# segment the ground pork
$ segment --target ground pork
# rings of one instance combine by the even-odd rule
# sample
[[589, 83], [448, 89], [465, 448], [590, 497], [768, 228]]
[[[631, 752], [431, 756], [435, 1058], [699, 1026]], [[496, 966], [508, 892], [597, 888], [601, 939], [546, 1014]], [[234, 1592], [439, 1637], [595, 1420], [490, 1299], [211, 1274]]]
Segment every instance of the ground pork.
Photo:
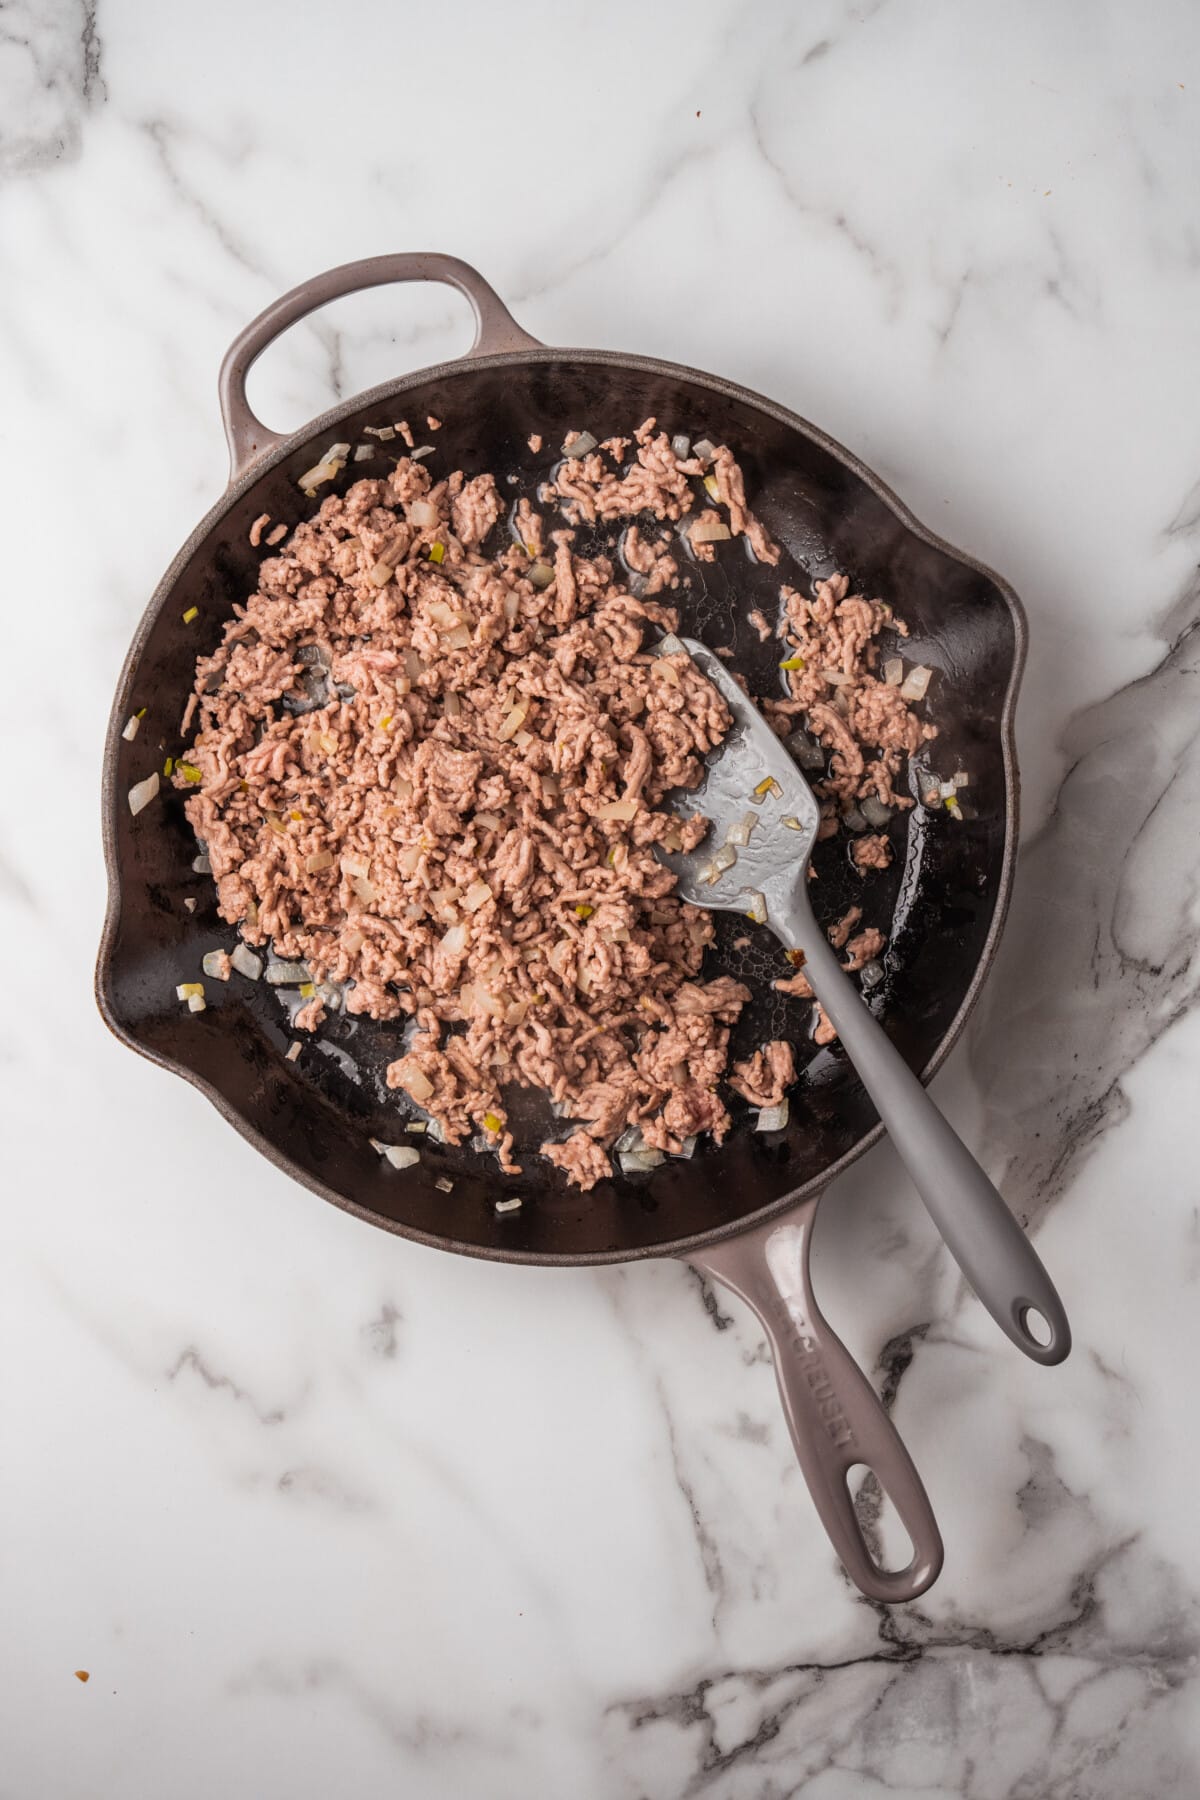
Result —
[[851, 848], [851, 858], [860, 872], [886, 869], [892, 860], [890, 845], [886, 836], [882, 834], [871, 834], [854, 838]]
[[[721, 1081], [755, 1106], [776, 1105], [796, 1076], [791, 1044], [777, 1039], [727, 1072], [730, 1033], [751, 992], [730, 977], [702, 978], [712, 919], [679, 899], [653, 847], [695, 848], [708, 824], [661, 809], [668, 790], [695, 786], [731, 721], [723, 701], [685, 654], [651, 654], [647, 635], [678, 628], [676, 610], [653, 597], [679, 585], [678, 562], [652, 521], [722, 517], [764, 563], [780, 553], [748, 507], [741, 470], [723, 446], [710, 464], [678, 456], [650, 418], [634, 434], [560, 463], [539, 492], [569, 527], [551, 530], [526, 498], [502, 528], [503, 503], [492, 474], [435, 476], [424, 460], [401, 455], [393, 470], [328, 497], [260, 567], [258, 588], [227, 622], [220, 644], [199, 658], [186, 722], [198, 728], [173, 777], [211, 864], [221, 913], [249, 942], [304, 965], [312, 986], [292, 1023], [315, 1031], [331, 1007], [397, 1024], [397, 1053], [386, 1076], [456, 1144], [481, 1136], [507, 1170], [518, 1170], [504, 1092], [514, 1086], [542, 1090], [573, 1128], [540, 1148], [581, 1189], [609, 1177], [615, 1140], [634, 1127], [646, 1145], [676, 1154], [698, 1132], [721, 1140], [731, 1126]], [[854, 596], [837, 576], [808, 601], [782, 590], [788, 641], [853, 677], [849, 699], [807, 669], [784, 702], [833, 753], [822, 791], [823, 835], [838, 828], [837, 805], [868, 785], [887, 801], [895, 775], [931, 730], [870, 674], [887, 608]], [[599, 522], [625, 521], [619, 550], [632, 582], [608, 554], [579, 554], [576, 532]], [[849, 941], [857, 907], [835, 929], [855, 968], [876, 953], [877, 931]], [[882, 837], [854, 841], [859, 866], [878, 866]], [[800, 974], [776, 986], [800, 995], [807, 985]]]

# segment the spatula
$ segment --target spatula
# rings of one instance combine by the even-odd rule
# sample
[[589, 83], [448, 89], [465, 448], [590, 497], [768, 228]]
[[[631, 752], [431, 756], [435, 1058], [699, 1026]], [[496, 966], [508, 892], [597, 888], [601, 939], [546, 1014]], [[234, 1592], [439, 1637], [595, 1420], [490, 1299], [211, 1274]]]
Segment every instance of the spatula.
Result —
[[[670, 638], [659, 649], [683, 648], [726, 700], [735, 724], [710, 759], [702, 788], [674, 794], [670, 804], [684, 816], [699, 810], [713, 822], [711, 831], [695, 851], [685, 854], [657, 853], [678, 877], [678, 895], [699, 907], [743, 913], [768, 926], [788, 949], [804, 952], [803, 971], [839, 1037], [934, 1222], [971, 1285], [1001, 1329], [1031, 1358], [1046, 1365], [1061, 1362], [1070, 1349], [1070, 1330], [1061, 1301], [1041, 1261], [990, 1179], [945, 1119], [871, 1011], [815, 919], [808, 898], [809, 859], [819, 825], [819, 807], [812, 790], [782, 742], [716, 656], [694, 640]], [[736, 843], [736, 861], [720, 853], [732, 828], [737, 838], [753, 796], [756, 824], [746, 844]], [[1030, 1314], [1040, 1314], [1050, 1335], [1043, 1341], [1030, 1330]]]

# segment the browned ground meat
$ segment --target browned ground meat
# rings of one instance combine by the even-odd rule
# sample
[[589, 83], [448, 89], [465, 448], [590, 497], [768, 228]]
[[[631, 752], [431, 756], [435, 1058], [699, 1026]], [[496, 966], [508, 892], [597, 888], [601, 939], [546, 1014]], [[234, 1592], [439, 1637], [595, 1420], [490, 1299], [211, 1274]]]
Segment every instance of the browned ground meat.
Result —
[[760, 608], [754, 608], [747, 615], [748, 621], [755, 630], [761, 642], [766, 642], [773, 634], [773, 628]]
[[854, 840], [851, 849], [852, 860], [861, 873], [869, 869], [881, 870], [887, 868], [891, 861], [891, 852], [889, 842], [886, 836], [881, 834], [873, 834], [858, 837]]
[[[260, 569], [259, 589], [233, 614], [215, 651], [199, 658], [187, 719], [199, 725], [175, 783], [188, 789], [187, 814], [210, 859], [222, 914], [249, 942], [305, 964], [315, 986], [292, 1023], [314, 1031], [340, 997], [349, 1013], [411, 1023], [386, 1074], [457, 1143], [480, 1132], [507, 1169], [517, 1169], [503, 1088], [540, 1088], [578, 1128], [541, 1151], [584, 1189], [610, 1173], [610, 1147], [632, 1125], [647, 1145], [676, 1154], [699, 1131], [723, 1138], [731, 1122], [717, 1085], [726, 1077], [730, 1034], [750, 991], [729, 977], [698, 979], [713, 929], [709, 915], [678, 900], [654, 844], [694, 848], [708, 824], [660, 809], [668, 789], [694, 786], [731, 721], [723, 701], [684, 654], [651, 655], [646, 630], [675, 630], [677, 613], [652, 596], [678, 583], [678, 562], [646, 519], [716, 518], [701, 461], [679, 458], [650, 418], [633, 434], [561, 463], [539, 493], [572, 527], [556, 529], [524, 498], [500, 547], [494, 540], [505, 506], [491, 473], [435, 480], [425, 461], [402, 455], [388, 478], [365, 478], [323, 504]], [[887, 608], [853, 597], [843, 577], [819, 584], [813, 603], [784, 589], [788, 633], [817, 664], [779, 705], [787, 730], [797, 710], [834, 753], [822, 800], [822, 835], [838, 829], [838, 800], [871, 790], [888, 799], [893, 776], [930, 730], [868, 673]], [[729, 528], [765, 563], [780, 554], [750, 510], [733, 453], [720, 447], [709, 474]], [[776, 1105], [796, 1076], [791, 1044], [777, 1039], [733, 1068], [730, 1087], [757, 1106]], [[578, 527], [628, 518], [621, 546], [637, 595], [608, 556], [576, 552]], [[884, 941], [869, 929], [847, 945], [857, 969]], [[819, 677], [830, 658], [853, 679], [848, 690]], [[862, 914], [854, 907], [830, 935], [841, 948]], [[882, 837], [855, 840], [856, 861], [878, 855]], [[800, 995], [807, 985], [800, 974], [777, 986]]]
[[870, 927], [850, 939], [846, 947], [848, 954], [843, 966], [848, 972], [856, 973], [862, 970], [866, 964], [878, 956], [886, 941], [883, 933], [876, 928]]

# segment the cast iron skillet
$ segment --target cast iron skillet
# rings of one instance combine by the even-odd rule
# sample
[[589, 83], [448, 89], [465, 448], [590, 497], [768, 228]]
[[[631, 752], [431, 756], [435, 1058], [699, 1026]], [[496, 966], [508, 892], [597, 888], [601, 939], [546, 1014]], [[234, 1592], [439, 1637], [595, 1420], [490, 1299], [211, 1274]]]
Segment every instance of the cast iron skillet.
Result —
[[[180, 745], [179, 727], [198, 651], [213, 645], [232, 606], [258, 584], [248, 528], [261, 511], [290, 524], [310, 510], [295, 483], [328, 443], [407, 416], [422, 438], [426, 414], [440, 418], [435, 469], [517, 475], [511, 498], [533, 491], [548, 465], [526, 447], [532, 431], [553, 448], [573, 429], [625, 434], [651, 413], [667, 428], [730, 443], [742, 464], [753, 506], [792, 559], [771, 571], [734, 552], [696, 570], [681, 629], [734, 647], [757, 692], [772, 692], [777, 648], [759, 646], [745, 612], [775, 606], [781, 578], [800, 583], [845, 569], [856, 586], [889, 599], [912, 631], [905, 654], [939, 671], [931, 691], [941, 735], [933, 751], [937, 773], [970, 770], [970, 817], [960, 823], [916, 809], [892, 819], [893, 868], [859, 878], [840, 840], [819, 847], [818, 910], [832, 920], [855, 898], [889, 933], [885, 979], [872, 1000], [906, 1059], [928, 1079], [961, 1032], [994, 953], [1008, 900], [1016, 838], [1017, 780], [1011, 725], [1025, 648], [1024, 618], [1013, 590], [981, 565], [935, 538], [855, 457], [787, 409], [722, 379], [651, 358], [545, 347], [521, 330], [476, 271], [446, 255], [387, 255], [330, 271], [286, 294], [243, 332], [224, 361], [219, 390], [232, 463], [230, 487], [174, 559], [139, 626], [118, 686], [105, 754], [103, 823], [110, 895], [97, 972], [97, 1001], [110, 1028], [133, 1049], [190, 1080], [276, 1166], [356, 1216], [433, 1246], [498, 1260], [563, 1265], [678, 1256], [742, 1296], [758, 1314], [771, 1345], [791, 1434], [821, 1518], [850, 1576], [868, 1596], [892, 1602], [919, 1596], [938, 1575], [943, 1548], [922, 1483], [872, 1388], [819, 1313], [808, 1278], [808, 1254], [816, 1206], [826, 1186], [881, 1135], [871, 1104], [837, 1046], [812, 1053], [803, 1014], [771, 990], [779, 956], [766, 931], [735, 951], [738, 924], [721, 917], [710, 968], [744, 977], [757, 994], [737, 1030], [740, 1054], [782, 1031], [811, 1053], [793, 1093], [788, 1132], [759, 1136], [743, 1107], [725, 1146], [578, 1194], [542, 1159], [530, 1156], [523, 1177], [500, 1177], [492, 1158], [430, 1145], [418, 1167], [397, 1173], [371, 1149], [370, 1137], [397, 1139], [396, 1098], [382, 1086], [396, 1027], [336, 1017], [292, 1064], [287, 1016], [266, 984], [208, 982], [208, 1011], [190, 1015], [174, 998], [175, 983], [198, 978], [203, 952], [233, 943], [209, 880], [192, 872], [196, 848], [173, 790], [131, 818], [126, 791]], [[444, 281], [464, 293], [476, 314], [477, 338], [468, 356], [373, 389], [283, 439], [261, 425], [247, 403], [244, 378], [256, 357], [289, 325], [338, 296], [380, 283]], [[900, 1572], [880, 1568], [858, 1525], [845, 1477], [853, 1465], [868, 1465], [892, 1499], [913, 1543], [912, 1561]], [[391, 466], [382, 455], [343, 474], [341, 484]], [[496, 1215], [501, 1190], [524, 1198], [520, 1211]], [[127, 717], [147, 710], [132, 744], [120, 736]]]

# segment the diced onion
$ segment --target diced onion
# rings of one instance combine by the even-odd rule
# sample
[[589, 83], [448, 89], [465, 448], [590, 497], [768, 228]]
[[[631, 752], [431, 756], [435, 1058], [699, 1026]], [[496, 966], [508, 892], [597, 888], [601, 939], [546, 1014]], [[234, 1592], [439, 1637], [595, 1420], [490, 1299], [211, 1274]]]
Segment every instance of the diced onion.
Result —
[[130, 789], [128, 793], [128, 802], [131, 814], [135, 816], [158, 795], [160, 788], [160, 777], [157, 771], [153, 771], [147, 778]]
[[711, 462], [716, 456], [716, 447], [706, 437], [697, 441], [693, 446], [693, 456], [706, 463]]
[[721, 520], [710, 521], [698, 520], [692, 525], [689, 535], [693, 545], [728, 540], [732, 535], [728, 526]]
[[298, 985], [306, 983], [311, 980], [310, 971], [303, 962], [287, 962], [273, 959], [266, 964], [265, 977], [269, 985]]
[[336, 443], [331, 445], [317, 465], [305, 472], [298, 480], [298, 485], [311, 497], [316, 488], [334, 479], [344, 464], [345, 459], [349, 456], [351, 447], [348, 443]]
[[679, 1151], [674, 1154], [681, 1159], [690, 1159], [694, 1156], [698, 1140], [698, 1134], [690, 1134], [682, 1140]]
[[860, 972], [860, 978], [863, 988], [869, 988], [875, 986], [883, 979], [885, 971], [881, 962], [876, 959], [872, 959], [864, 964]]
[[434, 526], [438, 523], [439, 515], [437, 507], [425, 499], [420, 499], [409, 504], [407, 516], [410, 522], [419, 529], [423, 529]]
[[774, 777], [768, 776], [756, 785], [750, 797], [754, 804], [759, 805], [769, 796], [773, 798], [780, 797], [782, 790]]
[[635, 800], [629, 799], [604, 803], [596, 809], [594, 816], [599, 821], [629, 821], [637, 815], [640, 804]]
[[824, 770], [826, 759], [826, 752], [806, 731], [798, 730], [787, 739], [789, 749], [801, 767], [810, 770]]
[[960, 770], [955, 773], [952, 778], [953, 785], [956, 790], [969, 786], [970, 782], [970, 777], [968, 773]]
[[140, 726], [140, 716], [136, 714], [129, 718], [122, 732], [122, 736], [125, 741], [131, 742], [135, 739]]
[[680, 460], [689, 460], [691, 447], [689, 437], [684, 434], [677, 434], [671, 438], [671, 448], [674, 455]]
[[511, 591], [505, 593], [503, 601], [503, 608], [507, 622], [512, 626], [519, 615], [521, 603], [519, 595]]
[[869, 826], [877, 830], [883, 828], [889, 823], [892, 816], [891, 810], [876, 795], [869, 795], [861, 801], [861, 811]]
[[380, 427], [364, 427], [364, 435], [377, 437], [381, 442], [391, 441], [396, 435], [394, 427], [390, 424]]
[[228, 974], [225, 968], [226, 953], [220, 950], [214, 950], [206, 953], [202, 959], [202, 969], [205, 976], [216, 979], [227, 980]]
[[351, 882], [352, 889], [364, 906], [370, 907], [378, 899], [378, 890], [367, 877], [354, 877]]
[[497, 830], [502, 826], [502, 820], [498, 815], [484, 811], [477, 811], [474, 816], [475, 824], [485, 829]]
[[749, 847], [752, 832], [759, 822], [758, 816], [752, 812], [746, 812], [740, 822], [728, 830], [726, 836], [726, 843], [741, 848]]
[[785, 1096], [777, 1105], [760, 1108], [755, 1127], [756, 1132], [766, 1132], [782, 1130], [787, 1126], [789, 1117], [789, 1099]]
[[621, 1153], [618, 1160], [623, 1173], [634, 1173], [647, 1172], [661, 1165], [665, 1159], [661, 1151], [648, 1147], [644, 1149]]
[[257, 980], [262, 976], [264, 961], [246, 945], [239, 942], [231, 953], [230, 958], [233, 968], [248, 979]]
[[919, 665], [910, 670], [900, 687], [900, 694], [903, 699], [911, 701], [919, 701], [924, 698], [928, 689], [932, 673], [930, 668]]
[[788, 815], [781, 818], [781, 824], [785, 827], [799, 832], [805, 828], [801, 821], [793, 815]]
[[441, 1176], [435, 1179], [434, 1185], [440, 1192], [449, 1193], [453, 1190], [454, 1183], [449, 1177]]
[[530, 702], [526, 697], [512, 706], [504, 718], [497, 732], [498, 741], [504, 742], [513, 737], [523, 724], [528, 712]]
[[388, 1145], [378, 1140], [370, 1139], [372, 1145], [382, 1157], [386, 1159], [392, 1167], [401, 1170], [419, 1163], [421, 1154], [415, 1147], [404, 1145]]
[[497, 1215], [506, 1215], [520, 1210], [523, 1203], [521, 1197], [511, 1197], [503, 1199], [499, 1199], [494, 1202], [494, 1210]]
[[481, 880], [473, 883], [465, 890], [462, 903], [464, 910], [469, 913], [474, 913], [493, 898], [492, 890], [486, 881]]
[[528, 577], [532, 585], [538, 589], [545, 589], [554, 578], [554, 570], [552, 566], [544, 561], [540, 560], [533, 563], [528, 573]]
[[734, 866], [737, 860], [737, 851], [727, 843], [716, 851], [713, 858], [713, 867], [717, 872], [718, 876]]
[[343, 873], [352, 878], [367, 878], [370, 872], [371, 864], [370, 859], [354, 853], [342, 854], [340, 861], [340, 867]]
[[444, 710], [447, 717], [452, 719], [460, 717], [462, 709], [461, 698], [457, 692], [450, 690], [444, 695]]
[[562, 444], [562, 454], [567, 457], [576, 459], [584, 457], [597, 448], [597, 439], [587, 430], [574, 434]]
[[382, 559], [375, 563], [369, 572], [369, 579], [375, 586], [382, 587], [386, 586], [394, 572], [394, 566], [386, 560]]
[[[419, 1068], [413, 1067], [406, 1070], [401, 1084], [415, 1101], [422, 1103], [430, 1098], [434, 1091], [433, 1085]], [[434, 1128], [432, 1124], [428, 1127], [428, 1136], [434, 1138]], [[440, 1137], [435, 1141], [443, 1141]]]
[[430, 443], [413, 449], [410, 453], [410, 460], [415, 461], [419, 461], [433, 454], [436, 447]]
[[743, 897], [747, 900], [748, 904], [745, 909], [747, 916], [757, 924], [766, 923], [768, 915], [765, 897], [760, 890], [748, 890]]
[[332, 866], [334, 860], [332, 852], [326, 850], [311, 854], [305, 860], [305, 871], [310, 874], [319, 872]]
[[442, 948], [449, 954], [458, 954], [465, 949], [468, 938], [468, 929], [465, 924], [460, 922], [451, 925], [445, 932], [441, 941]]
[[705, 885], [714, 885], [719, 878], [720, 872], [713, 861], [708, 861], [698, 870], [696, 878], [699, 883]]
[[901, 659], [896, 657], [886, 659], [883, 665], [883, 674], [885, 685], [899, 687], [903, 679], [903, 663]]
[[190, 1012], [197, 1013], [206, 1010], [206, 1001], [203, 994], [193, 994], [188, 997], [187, 1005]]
[[415, 649], [410, 648], [404, 652], [404, 660], [406, 672], [411, 680], [415, 681], [426, 672], [426, 666], [419, 654]]
[[443, 634], [443, 643], [448, 650], [467, 649], [472, 644], [472, 633], [470, 627], [465, 624], [460, 624]]
[[182, 1002], [198, 996], [202, 997], [204, 992], [203, 984], [199, 982], [177, 984], [175, 991], [177, 999]]
[[866, 830], [868, 826], [868, 821], [864, 814], [856, 805], [847, 809], [842, 815], [843, 821], [851, 832], [860, 833]]
[[843, 671], [832, 669], [823, 669], [818, 672], [825, 682], [837, 688], [842, 688], [852, 685], [854, 678]]

